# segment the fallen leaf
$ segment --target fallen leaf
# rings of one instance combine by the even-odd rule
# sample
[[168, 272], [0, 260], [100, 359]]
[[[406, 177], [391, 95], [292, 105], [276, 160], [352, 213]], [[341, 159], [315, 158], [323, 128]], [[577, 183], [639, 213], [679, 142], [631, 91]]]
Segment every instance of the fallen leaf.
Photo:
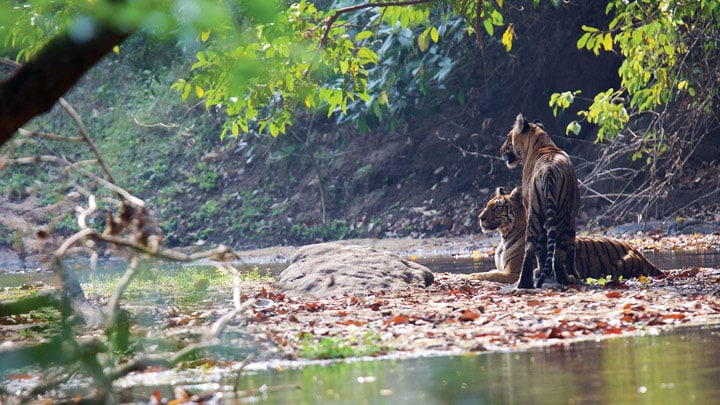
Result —
[[391, 319], [384, 321], [385, 325], [394, 324], [398, 325], [399, 324], [405, 324], [409, 323], [410, 319], [407, 315], [397, 315]]
[[458, 319], [461, 321], [472, 321], [476, 319], [480, 316], [480, 313], [471, 309], [465, 309]]
[[308, 302], [304, 304], [305, 309], [306, 309], [310, 312], [317, 312], [321, 311], [325, 309], [325, 307], [322, 303], [316, 302]]
[[618, 291], [610, 291], [605, 294], [607, 298], [619, 298], [623, 295]]
[[679, 278], [688, 278], [696, 276], [699, 272], [701, 270], [697, 267], [693, 268], [684, 270], [678, 273], [677, 276]]
[[365, 324], [365, 322], [357, 320], [353, 320], [347, 319], [345, 320], [336, 322], [337, 324], [341, 325], [350, 326], [348, 325], [360, 326], [364, 326]]
[[614, 334], [622, 334], [622, 329], [618, 327], [612, 327], [608, 328], [605, 328], [603, 332], [605, 335]]
[[625, 322], [630, 323], [634, 322], [636, 319], [634, 315], [635, 314], [629, 313], [631, 314], [625, 314], [622, 318], [621, 316], [621, 321]]

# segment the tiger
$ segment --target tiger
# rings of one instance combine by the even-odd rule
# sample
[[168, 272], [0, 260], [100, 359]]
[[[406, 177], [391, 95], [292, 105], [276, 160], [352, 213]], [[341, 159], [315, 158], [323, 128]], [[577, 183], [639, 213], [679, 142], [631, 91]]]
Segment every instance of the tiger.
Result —
[[518, 114], [514, 124], [500, 150], [500, 154], [510, 169], [523, 165], [522, 184], [523, 203], [527, 211], [527, 223], [525, 233], [525, 250], [519, 279], [517, 287], [522, 289], [533, 288], [533, 262], [537, 259], [541, 270], [537, 282], [537, 288], [541, 287], [546, 277], [554, 273], [557, 281], [563, 285], [577, 282], [579, 276], [575, 268], [575, 219], [579, 209], [579, 188], [574, 168], [567, 153], [556, 146], [540, 124], [526, 120], [523, 114]]
[[[518, 187], [508, 193], [501, 187], [496, 190], [496, 195], [489, 201], [478, 217], [482, 231], [488, 234], [498, 230], [502, 239], [495, 250], [495, 262], [496, 270], [482, 273], [474, 273], [468, 276], [472, 280], [483, 280], [510, 283], [517, 282], [520, 275], [523, 257], [523, 241], [526, 224], [526, 211], [522, 204], [521, 192]], [[629, 278], [643, 276], [661, 276], [665, 273], [659, 269], [637, 250], [626, 242], [610, 238], [577, 236], [575, 243], [576, 250], [575, 268], [582, 280], [589, 278], [599, 279], [607, 276]]]

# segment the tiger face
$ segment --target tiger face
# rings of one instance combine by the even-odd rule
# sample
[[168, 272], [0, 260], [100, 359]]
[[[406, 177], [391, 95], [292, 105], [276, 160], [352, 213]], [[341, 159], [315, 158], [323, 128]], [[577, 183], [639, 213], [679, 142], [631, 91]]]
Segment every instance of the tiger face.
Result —
[[478, 217], [482, 231], [486, 233], [490, 233], [496, 230], [505, 235], [509, 233], [514, 227], [516, 223], [516, 214], [522, 213], [522, 199], [520, 191], [516, 188], [509, 195], [502, 186], [496, 190], [496, 196], [489, 201]]
[[522, 114], [518, 114], [515, 122], [500, 150], [501, 157], [505, 160], [506, 164], [510, 169], [524, 164], [528, 152], [532, 145], [531, 144], [539, 134], [544, 133], [542, 124], [538, 122], [530, 122], [526, 120]]

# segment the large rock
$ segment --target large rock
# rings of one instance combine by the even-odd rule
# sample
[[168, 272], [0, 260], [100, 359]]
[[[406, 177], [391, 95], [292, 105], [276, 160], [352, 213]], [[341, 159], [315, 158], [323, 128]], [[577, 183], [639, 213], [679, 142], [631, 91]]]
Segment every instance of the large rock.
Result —
[[348, 295], [364, 295], [374, 292], [412, 287], [427, 287], [433, 283], [434, 277], [431, 271], [426, 267], [385, 251], [361, 246], [343, 245], [335, 243], [324, 243], [301, 247], [291, 259], [291, 263], [276, 279], [275, 286], [280, 291], [298, 296], [310, 296], [319, 298]]

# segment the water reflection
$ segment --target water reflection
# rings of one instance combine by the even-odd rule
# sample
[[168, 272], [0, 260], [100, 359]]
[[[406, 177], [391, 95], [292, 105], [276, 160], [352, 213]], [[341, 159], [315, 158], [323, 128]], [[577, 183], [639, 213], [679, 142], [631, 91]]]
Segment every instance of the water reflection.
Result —
[[668, 270], [673, 269], [681, 269], [698, 267], [705, 268], [720, 268], [720, 250], [699, 250], [697, 251], [643, 251], [642, 253], [659, 268]]
[[611, 404], [634, 403], [673, 404], [686, 402], [713, 403], [720, 395], [720, 326], [699, 328], [685, 328], [663, 335], [614, 339], [519, 352], [493, 353], [473, 355], [333, 364], [329, 366], [311, 366], [292, 371], [260, 373], [246, 377], [243, 381], [247, 388], [258, 388], [263, 385], [298, 384], [302, 390], [270, 394], [265, 399], [264, 403], [329, 404], [351, 403], [444, 404], [546, 403]]
[[[696, 267], [705, 268], [712, 268], [716, 269], [720, 268], [720, 251], [716, 250], [704, 250], [700, 251], [643, 251], [642, 253], [659, 268], [665, 270], [672, 270], [692, 268]], [[461, 256], [457, 257], [436, 257], [418, 260], [419, 263], [425, 265], [434, 272], [446, 272], [462, 274], [467, 274], [477, 272], [485, 272], [495, 269], [494, 258], [483, 256], [475, 259], [467, 256]]]

